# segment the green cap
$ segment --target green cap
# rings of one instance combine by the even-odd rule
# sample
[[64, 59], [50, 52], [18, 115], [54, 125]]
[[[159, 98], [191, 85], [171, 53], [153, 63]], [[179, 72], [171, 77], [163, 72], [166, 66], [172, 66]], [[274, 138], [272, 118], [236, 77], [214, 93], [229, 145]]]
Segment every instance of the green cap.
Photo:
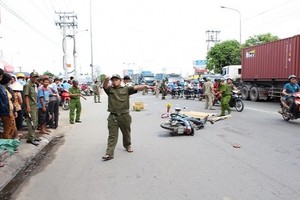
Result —
[[36, 72], [32, 72], [31, 74], [30, 72], [30, 77], [33, 77], [31, 78], [35, 77], [39, 77], [39, 74]]
[[111, 80], [114, 78], [120, 79], [121, 81], [121, 79], [120, 75], [116, 74], [114, 74], [111, 76]]

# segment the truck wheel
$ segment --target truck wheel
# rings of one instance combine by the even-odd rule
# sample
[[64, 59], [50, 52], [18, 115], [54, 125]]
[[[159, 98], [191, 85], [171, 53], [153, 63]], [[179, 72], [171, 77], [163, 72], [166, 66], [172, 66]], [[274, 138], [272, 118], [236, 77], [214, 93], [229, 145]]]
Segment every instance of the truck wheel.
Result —
[[259, 93], [257, 87], [252, 87], [250, 90], [250, 97], [251, 101], [258, 101], [259, 97]]
[[241, 92], [241, 96], [243, 100], [248, 100], [249, 98], [249, 93], [247, 87], [242, 87]]

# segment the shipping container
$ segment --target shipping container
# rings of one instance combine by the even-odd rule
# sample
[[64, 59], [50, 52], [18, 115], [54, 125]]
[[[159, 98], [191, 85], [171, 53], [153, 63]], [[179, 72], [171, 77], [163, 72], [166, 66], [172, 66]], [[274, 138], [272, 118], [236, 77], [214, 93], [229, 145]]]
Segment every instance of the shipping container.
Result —
[[260, 99], [271, 99], [280, 97], [283, 89], [284, 84], [288, 82], [288, 76], [292, 74], [296, 75], [299, 79], [300, 75], [300, 35], [296, 36], [271, 42], [259, 45], [246, 48], [242, 49], [242, 86], [241, 91], [243, 99], [251, 99], [252, 101], [256, 101]]

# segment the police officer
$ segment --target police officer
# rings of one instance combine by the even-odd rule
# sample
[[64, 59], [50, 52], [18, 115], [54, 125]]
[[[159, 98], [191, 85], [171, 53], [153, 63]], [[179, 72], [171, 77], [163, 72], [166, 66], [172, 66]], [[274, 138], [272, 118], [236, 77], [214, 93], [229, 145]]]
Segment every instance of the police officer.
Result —
[[94, 83], [93, 87], [91, 88], [93, 88], [94, 98], [94, 103], [101, 103], [100, 98], [100, 87], [98, 82], [97, 79]]
[[225, 112], [227, 109], [229, 115], [231, 112], [229, 104], [229, 102], [231, 98], [231, 91], [227, 84], [224, 83], [224, 81], [226, 80], [222, 79], [220, 81], [219, 91], [220, 89], [221, 97], [221, 112], [220, 116], [225, 116]]
[[[131, 153], [133, 151], [131, 147], [131, 127], [130, 127], [132, 119], [129, 113], [129, 96], [132, 94], [137, 93], [138, 89], [139, 90], [149, 89], [147, 85], [143, 85], [129, 86], [121, 85], [121, 77], [115, 73], [111, 78], [107, 77], [106, 78], [103, 84], [104, 91], [108, 96], [108, 112], [110, 112], [108, 119], [108, 130], [109, 132], [107, 149], [106, 150], [106, 155], [101, 158], [104, 160], [109, 160], [113, 158], [114, 154], [114, 150], [116, 146], [118, 139], [118, 131], [120, 127], [123, 136], [123, 145], [127, 152]], [[111, 81], [111, 84], [108, 82]]]
[[41, 139], [36, 136], [35, 134], [35, 130], [37, 126], [38, 118], [38, 112], [37, 93], [37, 80], [39, 76], [37, 72], [32, 72], [30, 75], [30, 81], [25, 84], [23, 88], [24, 98], [25, 107], [26, 111], [26, 122], [28, 126], [28, 132], [27, 141], [25, 142], [32, 144], [36, 146], [38, 146]]
[[[81, 123], [80, 117], [81, 111], [81, 106], [80, 97], [84, 98], [86, 100], [80, 92], [80, 90], [78, 86], [78, 82], [77, 80], [73, 80], [72, 82], [72, 86], [73, 87], [69, 88], [70, 100], [70, 107], [69, 118], [70, 124], [74, 124], [74, 117], [76, 123]], [[76, 111], [76, 118], [75, 115], [75, 109]]]

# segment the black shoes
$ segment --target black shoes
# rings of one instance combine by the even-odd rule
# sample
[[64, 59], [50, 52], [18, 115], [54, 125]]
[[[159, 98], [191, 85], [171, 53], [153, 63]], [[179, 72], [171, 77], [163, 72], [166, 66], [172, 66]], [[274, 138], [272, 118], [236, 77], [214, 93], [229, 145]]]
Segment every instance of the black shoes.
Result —
[[41, 139], [37, 137], [38, 138], [36, 138], [33, 140], [38, 142], [42, 140]]
[[82, 123], [82, 121], [81, 120], [77, 120], [74, 122], [78, 123]]
[[36, 146], [40, 145], [39, 144], [36, 140], [27, 140], [26, 142]]

